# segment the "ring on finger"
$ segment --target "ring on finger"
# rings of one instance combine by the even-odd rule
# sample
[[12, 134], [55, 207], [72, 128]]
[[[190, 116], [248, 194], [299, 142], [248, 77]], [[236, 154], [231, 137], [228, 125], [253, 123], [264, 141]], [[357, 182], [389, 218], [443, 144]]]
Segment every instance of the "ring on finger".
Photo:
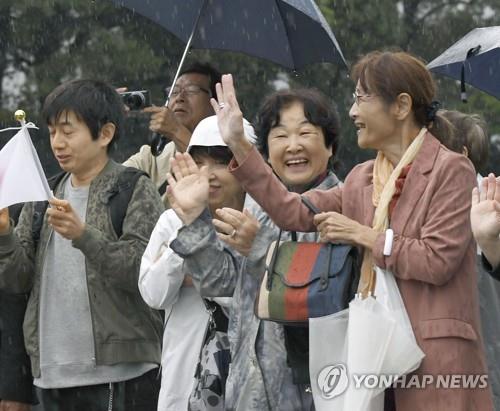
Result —
[[225, 107], [225, 103], [224, 102], [220, 102], [219, 104], [219, 108], [222, 109]]
[[236, 236], [237, 230], [235, 229], [234, 228], [230, 235], [231, 238], [234, 238]]

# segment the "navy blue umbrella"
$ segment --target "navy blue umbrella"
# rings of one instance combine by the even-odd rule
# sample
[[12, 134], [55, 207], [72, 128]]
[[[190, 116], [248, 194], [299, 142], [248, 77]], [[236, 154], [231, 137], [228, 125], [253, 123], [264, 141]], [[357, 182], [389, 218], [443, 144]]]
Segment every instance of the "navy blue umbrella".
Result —
[[227, 50], [241, 52], [271, 61], [290, 69], [299, 69], [311, 63], [326, 62], [338, 63], [342, 66], [347, 67], [344, 57], [336, 39], [320, 10], [313, 0], [112, 0], [117, 4], [130, 9], [150, 19], [166, 29], [187, 44], [186, 51], [190, 48]]
[[[311, 63], [328, 62], [337, 63], [347, 68], [345, 59], [334, 35], [314, 0], [112, 0], [115, 4], [128, 8], [148, 18], [166, 29], [187, 44], [172, 83], [166, 105], [190, 48], [227, 50], [239, 52], [269, 60], [290, 69], [299, 69]], [[157, 133], [152, 140], [152, 152], [157, 156], [162, 150], [167, 140]]]
[[465, 83], [469, 84], [483, 91], [500, 99], [500, 26], [491, 26], [493, 27], [476, 28], [450, 47], [439, 56], [429, 63], [427, 67], [432, 71], [461, 81], [462, 85], [462, 100], [466, 101], [465, 87]]

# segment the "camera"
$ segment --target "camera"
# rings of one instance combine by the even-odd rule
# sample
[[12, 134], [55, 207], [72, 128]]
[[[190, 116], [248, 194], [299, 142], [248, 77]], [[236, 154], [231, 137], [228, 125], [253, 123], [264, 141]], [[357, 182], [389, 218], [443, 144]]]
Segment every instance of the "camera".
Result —
[[120, 93], [123, 103], [131, 110], [140, 110], [151, 105], [150, 94], [149, 90], [139, 90], [137, 91], [132, 91]]

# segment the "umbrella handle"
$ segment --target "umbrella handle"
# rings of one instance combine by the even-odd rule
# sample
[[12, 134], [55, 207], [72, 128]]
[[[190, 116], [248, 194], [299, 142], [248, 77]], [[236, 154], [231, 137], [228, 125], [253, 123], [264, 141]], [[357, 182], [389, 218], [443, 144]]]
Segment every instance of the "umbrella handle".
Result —
[[165, 104], [166, 107], [169, 101], [175, 84], [182, 68], [188, 52], [191, 46], [192, 41], [194, 37], [195, 32], [197, 28], [202, 14], [206, 6], [207, 0], [203, 0], [203, 2], [200, 8], [196, 19], [189, 37], [180, 62], [177, 70], [173, 80]]
[[[201, 6], [190, 35], [179, 64], [171, 86], [166, 100], [164, 106], [168, 106], [169, 101], [171, 97], [171, 94], [178, 78], [189, 50], [196, 30], [201, 16], [206, 6], [207, 0], [203, 0], [202, 6]], [[161, 154], [166, 145], [169, 141], [169, 139], [159, 133], [154, 132], [152, 136], [150, 145], [152, 155], [156, 157]]]
[[468, 59], [477, 55], [481, 49], [481, 45], [472, 48], [467, 51], [466, 57], [462, 64], [461, 71], [461, 99], [463, 103], [467, 103], [467, 95], [465, 85], [465, 64]]

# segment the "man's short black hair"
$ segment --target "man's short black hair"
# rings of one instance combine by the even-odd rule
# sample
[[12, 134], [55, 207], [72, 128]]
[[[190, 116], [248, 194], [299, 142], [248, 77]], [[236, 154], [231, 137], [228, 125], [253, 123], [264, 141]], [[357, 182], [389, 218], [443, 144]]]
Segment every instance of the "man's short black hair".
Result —
[[185, 74], [193, 73], [205, 75], [209, 77], [211, 96], [216, 98], [216, 92], [215, 85], [221, 81], [221, 73], [211, 65], [207, 63], [196, 62], [181, 70], [179, 77]]
[[42, 115], [47, 125], [55, 123], [62, 114], [70, 111], [74, 112], [78, 119], [84, 122], [89, 129], [93, 140], [97, 140], [102, 127], [107, 123], [113, 123], [115, 126], [115, 133], [113, 138], [107, 148], [108, 152], [113, 145], [120, 137], [124, 119], [124, 112], [122, 100], [114, 88], [103, 82], [94, 80], [74, 80], [62, 84], [55, 88], [46, 98], [44, 104], [42, 111]]
[[268, 138], [271, 129], [280, 123], [280, 112], [286, 108], [297, 102], [303, 104], [305, 116], [310, 123], [321, 128], [324, 135], [325, 146], [332, 149], [331, 163], [336, 152], [338, 145], [340, 123], [339, 116], [336, 110], [324, 94], [314, 89], [297, 89], [293, 90], [280, 90], [266, 97], [257, 115], [256, 124], [256, 130], [257, 138], [256, 145], [263, 156], [267, 159], [269, 155]]

